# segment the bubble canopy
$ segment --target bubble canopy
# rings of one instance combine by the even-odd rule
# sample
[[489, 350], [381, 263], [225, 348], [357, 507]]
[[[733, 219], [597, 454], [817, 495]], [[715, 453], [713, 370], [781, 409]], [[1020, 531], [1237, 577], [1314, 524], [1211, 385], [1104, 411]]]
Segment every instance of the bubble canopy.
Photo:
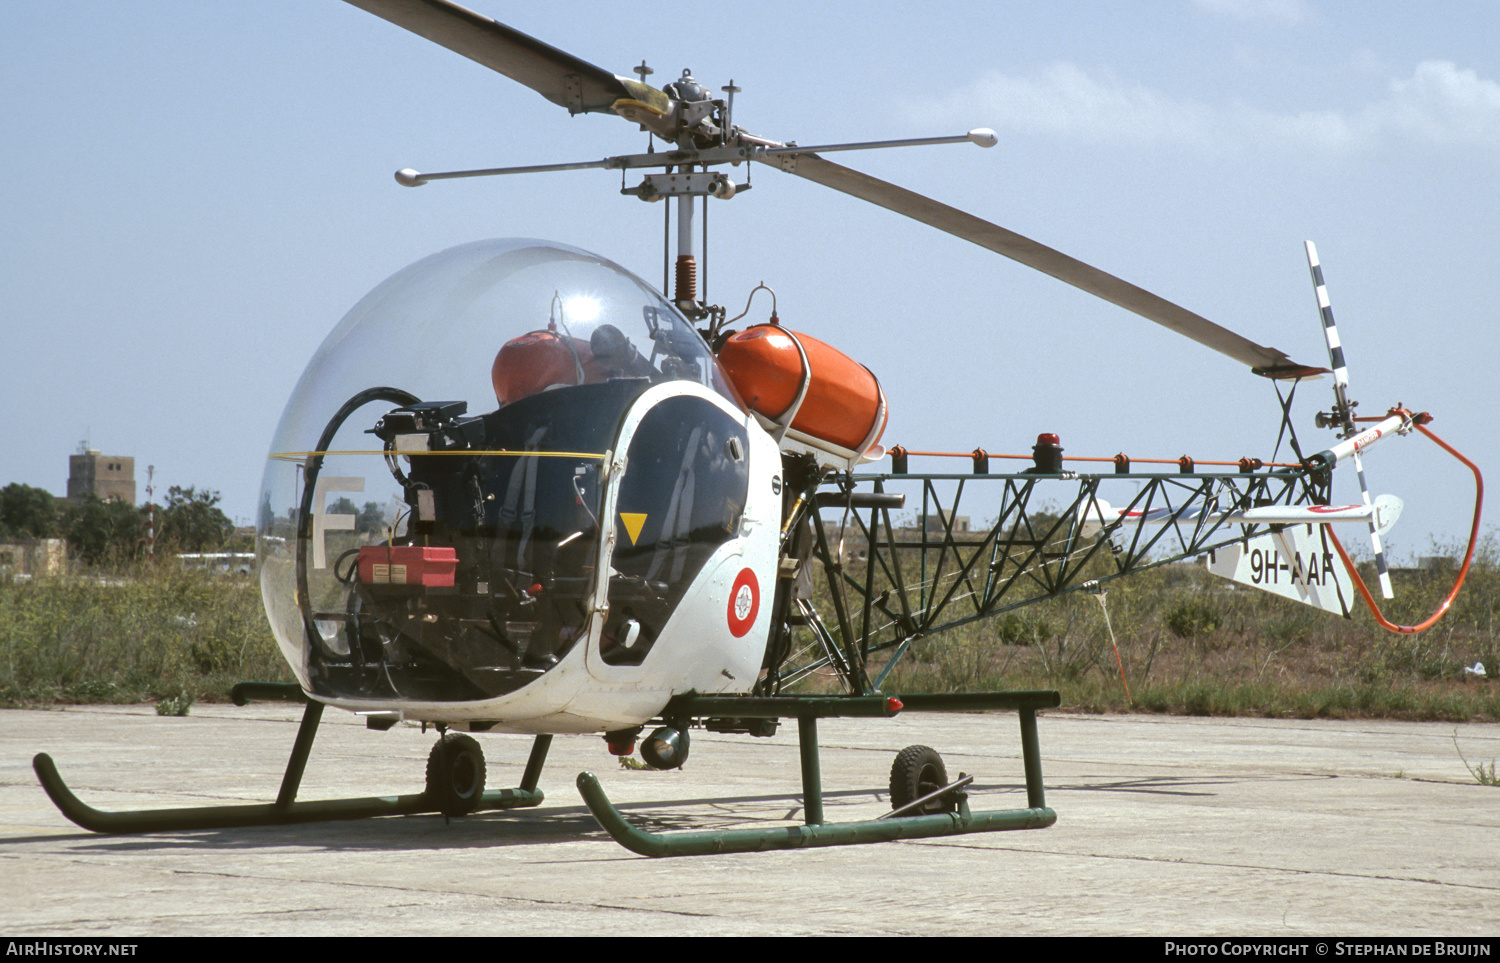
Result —
[[[309, 657], [353, 658], [335, 623], [350, 620], [359, 545], [401, 542], [416, 519], [410, 487], [390, 454], [370, 426], [394, 408], [414, 402], [464, 403], [468, 416], [535, 408], [578, 411], [570, 426], [555, 426], [550, 437], [588, 438], [585, 424], [608, 416], [599, 408], [623, 404], [650, 384], [689, 380], [738, 404], [707, 344], [676, 309], [642, 279], [606, 259], [576, 248], [529, 238], [473, 242], [430, 256], [394, 274], [359, 302], [330, 333], [307, 366], [283, 413], [268, 459], [257, 520], [260, 579], [268, 616], [283, 652], [305, 686], [309, 684]], [[581, 505], [598, 497], [588, 487], [604, 445], [592, 445], [560, 472], [577, 474], [564, 501]]]
[[501, 347], [514, 338], [555, 326], [558, 333], [586, 343], [604, 325], [612, 326], [647, 356], [676, 354], [689, 364], [667, 367], [668, 377], [695, 376], [728, 398], [733, 396], [701, 338], [667, 301], [640, 278], [611, 261], [574, 247], [532, 239], [495, 239], [466, 244], [434, 254], [396, 273], [364, 297], [330, 333], [306, 368], [286, 408], [273, 443], [272, 452], [310, 451], [330, 418], [347, 399], [376, 384], [399, 388], [426, 400], [465, 400], [476, 415], [496, 406], [491, 365]]

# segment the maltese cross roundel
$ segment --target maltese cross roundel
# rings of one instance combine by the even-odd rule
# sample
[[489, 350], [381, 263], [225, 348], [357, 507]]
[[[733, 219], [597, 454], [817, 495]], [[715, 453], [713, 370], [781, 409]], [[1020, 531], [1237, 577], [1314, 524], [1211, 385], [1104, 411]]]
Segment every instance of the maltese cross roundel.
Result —
[[745, 568], [739, 573], [732, 586], [728, 603], [727, 621], [730, 632], [736, 638], [743, 637], [755, 623], [759, 605], [759, 585], [754, 573], [750, 568]]

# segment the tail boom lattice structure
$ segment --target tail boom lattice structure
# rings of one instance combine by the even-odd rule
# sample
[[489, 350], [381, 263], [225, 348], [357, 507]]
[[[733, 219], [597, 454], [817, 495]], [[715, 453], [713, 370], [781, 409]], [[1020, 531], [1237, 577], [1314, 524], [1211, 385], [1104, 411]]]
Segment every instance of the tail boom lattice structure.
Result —
[[[826, 576], [825, 611], [820, 617], [807, 597], [792, 597], [779, 630], [787, 637], [772, 642], [785, 656], [772, 670], [769, 687], [773, 692], [830, 667], [853, 693], [879, 691], [887, 675], [915, 641], [942, 631], [1168, 563], [1198, 556], [1268, 530], [1268, 525], [1237, 522], [1236, 509], [1328, 503], [1329, 483], [1326, 472], [1293, 469], [1243, 473], [1066, 475], [1006, 474], [865, 474], [852, 476], [853, 485], [866, 488], [866, 504], [899, 491], [908, 494], [906, 508], [917, 510], [916, 525], [901, 526], [889, 507], [860, 508], [861, 493], [807, 500], [801, 525]], [[994, 520], [983, 529], [965, 530], [958, 521], [966, 493], [990, 510], [999, 498]], [[1119, 511], [1100, 512], [1101, 488], [1124, 482], [1140, 486]], [[797, 634], [813, 636], [798, 652]]]

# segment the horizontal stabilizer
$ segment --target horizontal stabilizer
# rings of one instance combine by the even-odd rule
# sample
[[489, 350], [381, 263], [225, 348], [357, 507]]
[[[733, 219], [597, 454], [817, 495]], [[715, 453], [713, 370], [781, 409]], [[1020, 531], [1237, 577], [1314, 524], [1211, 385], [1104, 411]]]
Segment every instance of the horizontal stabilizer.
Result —
[[1318, 506], [1294, 506], [1272, 505], [1223, 512], [1198, 506], [1153, 509], [1146, 511], [1113, 509], [1106, 501], [1096, 499], [1087, 507], [1080, 509], [1079, 523], [1085, 536], [1090, 535], [1119, 521], [1133, 521], [1146, 524], [1187, 523], [1261, 525], [1321, 525], [1339, 522], [1368, 522], [1373, 518], [1378, 532], [1383, 535], [1395, 524], [1405, 504], [1400, 498], [1392, 495], [1377, 496], [1372, 505]]

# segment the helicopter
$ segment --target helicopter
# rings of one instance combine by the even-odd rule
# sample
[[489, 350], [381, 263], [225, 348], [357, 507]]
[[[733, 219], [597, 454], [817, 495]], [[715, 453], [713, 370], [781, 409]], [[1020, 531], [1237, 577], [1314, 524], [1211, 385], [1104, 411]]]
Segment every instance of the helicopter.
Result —
[[[755, 135], [735, 124], [733, 82], [717, 98], [689, 74], [659, 88], [614, 74], [446, 0], [349, 0], [352, 4], [505, 75], [572, 113], [616, 115], [663, 142], [663, 149], [590, 161], [438, 173], [396, 172], [405, 188], [465, 177], [596, 169], [648, 172], [622, 192], [670, 208], [677, 242], [670, 293], [599, 256], [569, 245], [522, 239], [477, 242], [446, 250], [398, 272], [354, 307], [314, 355], [287, 405], [268, 459], [257, 526], [258, 573], [272, 630], [298, 681], [292, 688], [245, 684], [236, 697], [304, 700], [304, 719], [276, 804], [148, 813], [99, 813], [75, 799], [44, 755], [35, 767], [64, 813], [89, 828], [122, 832], [438, 811], [449, 815], [540, 804], [539, 776], [553, 735], [602, 733], [611, 750], [666, 770], [684, 764], [692, 727], [764, 737], [784, 718], [797, 719], [803, 757], [805, 825], [782, 830], [651, 836], [624, 822], [588, 773], [578, 788], [608, 833], [637, 852], [666, 855], [859, 842], [1051, 825], [1042, 787], [1036, 712], [1059, 704], [1057, 692], [924, 695], [885, 692], [890, 671], [915, 641], [951, 627], [1183, 557], [1240, 554], [1255, 584], [1282, 570], [1293, 590], [1347, 610], [1352, 581], [1312, 594], [1308, 572], [1339, 580], [1324, 531], [1333, 520], [1365, 523], [1377, 541], [1400, 509], [1392, 500], [1331, 506], [1330, 472], [1379, 440], [1425, 429], [1425, 414], [1393, 408], [1372, 429], [1357, 426], [1333, 335], [1331, 369], [1301, 363], [1060, 252], [949, 206], [827, 160], [825, 153], [950, 143], [993, 146], [994, 133], [803, 147]], [[758, 163], [901, 214], [1031, 267], [1184, 335], [1281, 384], [1334, 374], [1339, 445], [1279, 466], [1245, 460], [1224, 474], [1182, 464], [1163, 474], [1138, 473], [1117, 457], [1107, 477], [1067, 471], [1057, 437], [1041, 435], [1024, 473], [991, 473], [989, 452], [973, 451], [971, 473], [910, 473], [908, 459], [927, 454], [880, 446], [889, 404], [875, 374], [834, 347], [772, 320], [735, 330], [726, 310], [698, 297], [697, 210], [746, 190], [733, 174]], [[901, 751], [891, 772], [892, 818], [838, 827], [822, 821], [816, 719], [976, 708], [1016, 710], [1020, 718], [1028, 806], [991, 813], [969, 811], [965, 775], [950, 781], [938, 753], [922, 745]], [[359, 713], [373, 730], [411, 721], [440, 728], [421, 795], [309, 803], [294, 798], [325, 705]], [[519, 788], [489, 791], [476, 732], [531, 733], [535, 743]], [[1005, 487], [990, 531], [968, 534], [955, 524], [961, 491], [982, 481]], [[1041, 483], [1069, 486], [1068, 508], [1047, 522], [1030, 506]], [[891, 513], [907, 504], [900, 484], [915, 484], [925, 525], [898, 535]], [[797, 684], [820, 673], [843, 689], [838, 696], [795, 695]], [[1130, 479], [1138, 486], [1123, 508], [1100, 495], [1107, 482]], [[843, 551], [846, 534], [865, 546], [862, 573]], [[816, 573], [827, 580], [826, 604], [812, 586]]]

